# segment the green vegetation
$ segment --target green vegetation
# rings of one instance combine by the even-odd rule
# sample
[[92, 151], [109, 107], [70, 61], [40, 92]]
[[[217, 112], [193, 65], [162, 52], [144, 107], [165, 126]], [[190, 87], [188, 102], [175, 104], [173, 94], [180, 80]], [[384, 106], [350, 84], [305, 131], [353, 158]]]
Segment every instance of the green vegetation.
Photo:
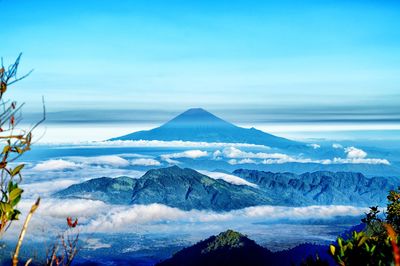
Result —
[[387, 209], [384, 215], [380, 215], [381, 212], [377, 206], [370, 207], [370, 211], [362, 221], [366, 226], [365, 230], [358, 232], [353, 232], [351, 236], [347, 239], [339, 237], [336, 244], [330, 246], [330, 253], [336, 262], [340, 265], [400, 265], [399, 239], [400, 227], [400, 187], [399, 189], [391, 191], [387, 197], [388, 201]]
[[209, 252], [214, 250], [218, 250], [220, 248], [225, 247], [234, 248], [238, 248], [244, 246], [245, 244], [244, 242], [245, 236], [239, 233], [232, 230], [228, 230], [226, 231], [221, 233], [215, 237], [214, 241], [210, 242], [207, 246], [205, 250], [201, 251], [204, 252]]

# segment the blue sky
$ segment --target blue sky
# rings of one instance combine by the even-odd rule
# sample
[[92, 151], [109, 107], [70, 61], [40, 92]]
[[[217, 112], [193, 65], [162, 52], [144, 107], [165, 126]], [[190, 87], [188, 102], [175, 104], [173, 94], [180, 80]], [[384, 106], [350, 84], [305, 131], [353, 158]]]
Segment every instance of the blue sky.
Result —
[[12, 96], [27, 103], [26, 111], [34, 113], [40, 103], [41, 95], [45, 96], [49, 112], [64, 112], [58, 115], [72, 119], [70, 111], [89, 110], [88, 120], [101, 119], [101, 110], [121, 110], [121, 114], [129, 110], [154, 110], [174, 114], [191, 107], [202, 107], [234, 119], [239, 116], [245, 121], [273, 119], [312, 120], [347, 119], [365, 121], [387, 121], [397, 123], [400, 118], [399, 104], [400, 98], [400, 3], [396, 1], [106, 1], [23, 1], [0, 0], [3, 27], [0, 53], [6, 62], [13, 60], [20, 51], [24, 53], [21, 71], [36, 69], [29, 78], [15, 86]]

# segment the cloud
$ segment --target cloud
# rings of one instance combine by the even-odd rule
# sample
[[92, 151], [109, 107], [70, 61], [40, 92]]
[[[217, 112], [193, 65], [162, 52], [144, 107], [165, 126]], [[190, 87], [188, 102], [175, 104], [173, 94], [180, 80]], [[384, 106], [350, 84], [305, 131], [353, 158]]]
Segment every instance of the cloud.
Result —
[[[195, 148], [211, 148], [232, 146], [235, 147], [261, 148], [266, 149], [270, 149], [270, 147], [264, 145], [260, 145], [244, 143], [235, 143], [213, 142], [203, 142], [183, 141], [179, 140], [175, 141], [146, 140], [137, 140], [133, 141], [131, 140], [116, 140], [114, 141], [92, 141], [77, 143], [70, 143], [75, 146], [82, 147], [118, 147], [172, 147]], [[52, 144], [51, 142], [47, 144]]]
[[185, 211], [160, 204], [151, 204], [149, 205], [135, 205], [122, 208], [112, 208], [107, 212], [88, 223], [83, 229], [89, 232], [103, 232], [107, 233], [112, 232], [129, 231], [134, 225], [143, 224], [156, 224], [166, 222], [173, 226], [174, 223], [215, 223], [233, 221], [272, 221], [282, 219], [300, 220], [313, 219], [327, 219], [338, 216], [357, 216], [363, 214], [367, 209], [350, 206], [337, 206], [333, 205], [329, 206], [286, 207], [278, 206], [262, 206], [250, 207], [238, 210], [227, 212], [202, 211], [198, 210]]
[[32, 168], [32, 170], [39, 171], [56, 171], [69, 170], [76, 169], [80, 167], [80, 165], [73, 162], [64, 160], [63, 159], [59, 159], [55, 160], [53, 159], [51, 160], [45, 161], [41, 163], [38, 164]]
[[[242, 151], [234, 147], [229, 147], [220, 152], [217, 154], [229, 159], [228, 163], [233, 165], [238, 164], [247, 164], [251, 163], [272, 164], [297, 163], [307, 163], [330, 164], [382, 164], [389, 165], [390, 163], [387, 159], [372, 158], [367, 158], [367, 153], [360, 149], [353, 147], [344, 148], [347, 154], [346, 158], [320, 159], [315, 159], [291, 156], [286, 154], [280, 153], [265, 153], [261, 152], [255, 153]], [[256, 161], [256, 159], [263, 159], [260, 161]]]
[[352, 146], [350, 147], [343, 148], [346, 154], [346, 158], [334, 158], [332, 162], [332, 163], [341, 164], [375, 164], [373, 165], [379, 164], [390, 165], [390, 163], [387, 159], [373, 158], [366, 158], [368, 154], [363, 150]]
[[90, 238], [85, 240], [85, 247], [86, 249], [95, 250], [103, 248], [111, 248], [111, 244], [107, 243], [105, 243], [101, 242], [101, 239], [95, 238]]
[[372, 164], [374, 165], [379, 164], [390, 165], [390, 163], [387, 159], [371, 158], [344, 158], [346, 159], [340, 158], [333, 158], [335, 159], [331, 162], [337, 164]]
[[287, 157], [287, 155], [279, 153], [266, 153], [260, 152], [256, 153], [250, 152], [246, 152], [238, 149], [234, 147], [228, 147], [224, 149], [223, 148], [222, 154], [224, 157], [237, 159], [238, 158], [248, 158], [267, 159], [272, 158], [276, 159], [283, 158]]
[[217, 150], [213, 152], [213, 159], [216, 160], [220, 160], [222, 155], [223, 155], [221, 151], [219, 150]]
[[148, 158], [139, 158], [141, 159], [137, 159], [131, 160], [131, 165], [140, 166], [160, 166], [161, 164], [160, 162], [154, 159]]
[[257, 188], [258, 187], [256, 184], [249, 182], [244, 179], [234, 175], [218, 172], [212, 172], [203, 170], [199, 170], [199, 172], [210, 177], [214, 179], [221, 179], [229, 183], [236, 185], [245, 185]]
[[83, 164], [100, 165], [106, 165], [116, 167], [125, 167], [130, 165], [129, 161], [125, 159], [120, 156], [114, 155], [105, 155], [101, 156], [97, 156], [85, 157], [81, 156], [65, 157], [71, 161]]
[[74, 184], [79, 183], [80, 183], [80, 180], [64, 179], [58, 179], [54, 180], [55, 179], [47, 181], [39, 182], [34, 182], [26, 184], [27, 183], [22, 183], [21, 186], [24, 190], [24, 195], [33, 196], [31, 195], [37, 196], [41, 195], [42, 196], [54, 193], [62, 189], [64, 189]]
[[228, 160], [228, 163], [232, 165], [243, 164], [257, 164], [257, 162], [251, 159], [247, 158], [239, 160], [233, 159]]
[[[37, 232], [52, 230], [56, 232], [65, 226], [65, 218], [70, 216], [79, 218], [79, 226], [78, 230], [84, 233], [104, 233], [109, 234], [121, 232], [133, 232], [137, 230], [146, 230], [150, 227], [157, 226], [162, 226], [163, 229], [172, 231], [184, 224], [192, 225], [197, 224], [202, 227], [208, 224], [213, 226], [228, 223], [238, 224], [259, 222], [260, 221], [269, 221], [273, 222], [282, 219], [299, 220], [316, 219], [327, 219], [339, 216], [356, 216], [361, 215], [368, 209], [358, 207], [337, 205], [325, 206], [292, 207], [278, 206], [258, 206], [225, 212], [218, 212], [202, 210], [196, 210], [186, 211], [160, 204], [136, 205], [110, 205], [100, 201], [80, 199], [57, 199], [43, 198], [40, 206], [30, 224], [30, 230]], [[19, 209], [25, 214], [27, 213], [34, 200], [25, 198], [19, 205]], [[11, 232], [17, 233], [20, 229], [23, 219], [12, 224]], [[94, 242], [92, 246], [100, 248], [101, 244], [97, 245]], [[49, 233], [44, 232], [44, 237]]]
[[364, 151], [360, 149], [353, 147], [348, 147], [344, 149], [347, 154], [347, 158], [352, 159], [361, 159], [367, 157], [367, 153]]
[[336, 149], [342, 149], [343, 147], [341, 144], [335, 143], [331, 145], [333, 146], [332, 147]]
[[208, 156], [208, 152], [199, 150], [187, 150], [187, 151], [176, 153], [160, 155], [161, 159], [166, 160], [170, 159], [185, 158], [198, 159], [196, 158], [206, 157]]
[[318, 144], [309, 144], [308, 146], [312, 147], [314, 149], [319, 149], [321, 146]]

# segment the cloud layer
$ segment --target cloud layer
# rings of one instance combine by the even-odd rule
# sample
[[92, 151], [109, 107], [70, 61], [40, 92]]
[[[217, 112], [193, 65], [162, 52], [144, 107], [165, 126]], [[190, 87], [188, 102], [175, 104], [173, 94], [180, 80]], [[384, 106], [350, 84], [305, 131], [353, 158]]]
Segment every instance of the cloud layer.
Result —
[[[282, 219], [292, 219], [296, 220], [313, 219], [327, 219], [338, 216], [355, 216], [360, 215], [367, 209], [348, 206], [319, 206], [297, 207], [269, 206], [260, 206], [252, 207], [226, 212], [219, 213], [211, 211], [203, 211], [197, 210], [185, 211], [160, 204], [138, 205], [125, 206], [119, 205], [109, 205], [99, 201], [76, 199], [54, 199], [46, 198], [42, 200], [40, 207], [35, 215], [35, 226], [40, 226], [41, 223], [64, 223], [66, 216], [79, 217], [80, 225], [80, 229], [84, 232], [101, 232], [105, 233], [128, 232], [137, 225], [154, 225], [167, 222], [173, 226], [177, 223], [212, 223], [235, 222], [276, 221]], [[30, 207], [31, 202], [25, 200], [20, 207], [25, 214]]]
[[257, 185], [237, 176], [230, 174], [223, 173], [219, 172], [214, 172], [202, 170], [199, 171], [199, 172], [210, 177], [214, 179], [221, 179], [229, 183], [236, 185], [245, 185], [253, 187], [258, 187]]

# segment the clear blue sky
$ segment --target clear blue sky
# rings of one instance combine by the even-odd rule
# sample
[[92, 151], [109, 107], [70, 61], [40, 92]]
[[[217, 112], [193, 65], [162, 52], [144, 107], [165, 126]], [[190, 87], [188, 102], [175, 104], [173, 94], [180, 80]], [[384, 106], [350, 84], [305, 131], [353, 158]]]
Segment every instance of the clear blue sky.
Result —
[[292, 114], [317, 111], [319, 115], [349, 114], [352, 118], [365, 114], [366, 117], [400, 120], [400, 1], [155, 1], [110, 1], [95, 0], [76, 1], [0, 0], [2, 30], [1, 34], [0, 53], [8, 63], [23, 51], [22, 70], [36, 69], [31, 77], [15, 86], [12, 96], [28, 103], [27, 110], [36, 110], [42, 95], [46, 97], [49, 112], [86, 109], [96, 110], [111, 109], [128, 109], [183, 110], [190, 107], [203, 107], [210, 110], [227, 109], [256, 109], [266, 113], [294, 110]]

